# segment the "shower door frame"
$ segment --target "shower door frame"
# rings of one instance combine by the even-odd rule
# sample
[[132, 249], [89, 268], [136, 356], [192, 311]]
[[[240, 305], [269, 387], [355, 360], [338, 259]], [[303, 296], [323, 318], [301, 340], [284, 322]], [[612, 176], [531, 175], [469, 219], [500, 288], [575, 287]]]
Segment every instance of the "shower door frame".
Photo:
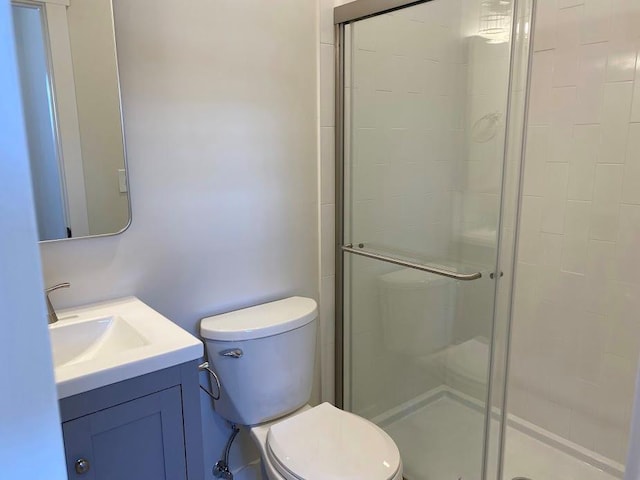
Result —
[[[496, 284], [494, 290], [493, 318], [491, 323], [491, 346], [488, 360], [487, 396], [485, 405], [485, 422], [481, 478], [487, 480], [495, 365], [496, 308], [502, 273], [498, 275], [495, 272], [501, 271], [500, 254], [502, 243], [517, 37], [516, 37], [517, 26], [520, 20], [520, 3], [532, 5], [529, 13], [530, 30], [527, 41], [526, 75], [519, 149], [517, 148], [518, 167], [515, 183], [516, 187], [514, 237], [510, 240], [514, 244], [510, 260], [511, 279], [502, 288], [509, 288], [509, 300], [507, 305], [505, 351], [500, 359], [504, 363], [496, 477], [499, 480], [503, 477], [505, 434], [507, 420], [507, 380], [509, 371], [514, 282], [515, 280], [524, 170], [523, 165], [526, 144], [526, 128], [530, 94], [533, 33], [537, 0], [513, 0], [510, 39], [508, 91], [506, 96], [504, 146], [501, 174], [500, 213], [497, 224], [496, 263], [494, 272]], [[348, 24], [433, 0], [357, 0], [334, 8], [334, 29], [335, 29], [335, 201], [336, 201], [335, 240], [335, 405], [344, 409], [345, 403], [345, 332], [344, 333], [345, 31]]]

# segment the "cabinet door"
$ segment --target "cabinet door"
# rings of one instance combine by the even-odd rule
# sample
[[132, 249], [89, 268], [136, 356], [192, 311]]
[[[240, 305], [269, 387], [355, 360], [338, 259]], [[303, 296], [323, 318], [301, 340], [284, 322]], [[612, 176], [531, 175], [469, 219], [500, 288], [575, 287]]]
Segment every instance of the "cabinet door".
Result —
[[[176, 386], [169, 389], [124, 403], [62, 424], [69, 479], [96, 480], [138, 480], [142, 479], [167, 480], [186, 480], [186, 468], [181, 395], [180, 388]], [[77, 462], [83, 460], [87, 463], [76, 465]]]

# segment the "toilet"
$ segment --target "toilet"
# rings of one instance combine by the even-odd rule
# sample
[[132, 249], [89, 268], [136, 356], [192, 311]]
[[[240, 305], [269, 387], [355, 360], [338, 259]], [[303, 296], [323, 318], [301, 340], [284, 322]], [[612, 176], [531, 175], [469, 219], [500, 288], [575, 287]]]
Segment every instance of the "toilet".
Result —
[[454, 307], [456, 280], [413, 269], [401, 269], [379, 276], [377, 280], [380, 303], [380, 313], [383, 330], [384, 346], [389, 351], [416, 358], [436, 353], [450, 345], [452, 338], [452, 327], [454, 323]]
[[317, 312], [317, 303], [312, 299], [301, 297], [292, 297], [207, 318], [200, 322], [200, 333], [205, 342], [209, 363], [219, 378], [221, 387], [220, 398], [214, 401], [215, 411], [230, 422], [247, 427], [260, 452], [264, 477], [271, 480], [402, 480], [402, 464], [398, 448], [388, 434], [371, 422], [354, 414], [343, 411], [327, 403], [312, 407], [308, 404], [311, 393], [315, 356]]

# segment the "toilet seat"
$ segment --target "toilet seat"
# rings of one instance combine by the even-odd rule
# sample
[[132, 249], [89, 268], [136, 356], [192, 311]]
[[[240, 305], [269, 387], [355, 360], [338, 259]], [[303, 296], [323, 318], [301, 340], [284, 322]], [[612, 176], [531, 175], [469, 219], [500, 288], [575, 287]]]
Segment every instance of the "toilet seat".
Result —
[[267, 436], [267, 451], [269, 459], [277, 471], [287, 480], [389, 480], [395, 478], [401, 464], [400, 456], [397, 447], [389, 435], [370, 421], [347, 412], [341, 411], [327, 402], [304, 412], [270, 426]]

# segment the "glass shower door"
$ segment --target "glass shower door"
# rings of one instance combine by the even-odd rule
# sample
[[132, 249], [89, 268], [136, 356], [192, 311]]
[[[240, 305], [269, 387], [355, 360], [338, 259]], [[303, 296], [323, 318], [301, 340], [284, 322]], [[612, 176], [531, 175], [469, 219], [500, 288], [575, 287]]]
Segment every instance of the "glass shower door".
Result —
[[389, 433], [400, 448], [406, 479], [483, 479], [491, 423], [488, 405], [498, 250], [510, 65], [511, 1], [437, 0], [344, 22], [339, 30], [342, 56], [342, 165], [338, 164], [342, 187], [338, 240], [342, 245], [340, 298], [343, 342], [342, 397], [344, 408], [374, 421]]

